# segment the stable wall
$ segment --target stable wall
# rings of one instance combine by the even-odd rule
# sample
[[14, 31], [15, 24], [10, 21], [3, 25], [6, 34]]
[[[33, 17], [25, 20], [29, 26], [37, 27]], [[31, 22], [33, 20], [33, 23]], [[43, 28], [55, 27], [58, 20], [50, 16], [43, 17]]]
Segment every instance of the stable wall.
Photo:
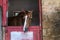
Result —
[[42, 20], [43, 30], [43, 40], [60, 40], [60, 0], [42, 0], [42, 14], [43, 22]]

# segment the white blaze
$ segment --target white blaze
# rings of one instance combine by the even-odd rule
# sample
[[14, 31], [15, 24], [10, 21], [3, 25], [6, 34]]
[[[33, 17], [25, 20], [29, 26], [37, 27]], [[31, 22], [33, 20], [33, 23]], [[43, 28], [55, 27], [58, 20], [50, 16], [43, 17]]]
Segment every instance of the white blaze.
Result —
[[28, 16], [26, 14], [24, 24], [23, 31], [25, 31], [26, 26], [27, 22], [27, 18]]

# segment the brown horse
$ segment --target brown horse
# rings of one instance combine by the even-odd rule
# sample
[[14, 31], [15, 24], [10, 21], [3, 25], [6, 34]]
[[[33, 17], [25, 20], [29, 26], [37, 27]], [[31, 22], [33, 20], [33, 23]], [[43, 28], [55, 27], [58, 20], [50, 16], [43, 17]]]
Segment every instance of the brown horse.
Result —
[[25, 32], [28, 31], [28, 28], [30, 25], [32, 17], [32, 11], [25, 11], [25, 17], [24, 15], [25, 22], [24, 20], [24, 25], [23, 29]]
[[[25, 26], [24, 30], [25, 29], [24, 31], [27, 31], [29, 26], [30, 26], [31, 21], [32, 17], [32, 11], [22, 11], [20, 12], [19, 12], [17, 16], [9, 17], [8, 20], [8, 25], [11, 26], [19, 26], [23, 25], [23, 22]], [[25, 23], [25, 16], [27, 16], [26, 25], [25, 25], [24, 21]], [[15, 13], [15, 12], [14, 11], [14, 13]]]
[[23, 22], [23, 17], [25, 13], [26, 12], [19, 12], [17, 16], [15, 15], [16, 13], [15, 11], [13, 17], [8, 17], [8, 26], [21, 26]]

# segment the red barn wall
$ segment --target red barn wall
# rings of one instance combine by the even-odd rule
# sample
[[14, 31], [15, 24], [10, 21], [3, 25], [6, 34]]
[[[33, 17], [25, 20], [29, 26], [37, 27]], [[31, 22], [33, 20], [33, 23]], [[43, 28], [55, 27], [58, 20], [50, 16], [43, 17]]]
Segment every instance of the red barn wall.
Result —
[[2, 6], [2, 0], [0, 0], [0, 6]]

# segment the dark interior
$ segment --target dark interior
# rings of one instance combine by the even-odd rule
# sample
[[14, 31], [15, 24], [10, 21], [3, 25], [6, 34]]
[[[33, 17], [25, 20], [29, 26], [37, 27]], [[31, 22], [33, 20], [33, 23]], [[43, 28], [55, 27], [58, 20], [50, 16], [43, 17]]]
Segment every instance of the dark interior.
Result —
[[13, 17], [13, 11], [21, 11], [22, 9], [27, 10], [33, 10], [32, 16], [33, 16], [31, 24], [31, 26], [38, 26], [39, 24], [39, 6], [38, 2], [40, 1], [37, 0], [9, 0], [8, 5], [8, 17]]

